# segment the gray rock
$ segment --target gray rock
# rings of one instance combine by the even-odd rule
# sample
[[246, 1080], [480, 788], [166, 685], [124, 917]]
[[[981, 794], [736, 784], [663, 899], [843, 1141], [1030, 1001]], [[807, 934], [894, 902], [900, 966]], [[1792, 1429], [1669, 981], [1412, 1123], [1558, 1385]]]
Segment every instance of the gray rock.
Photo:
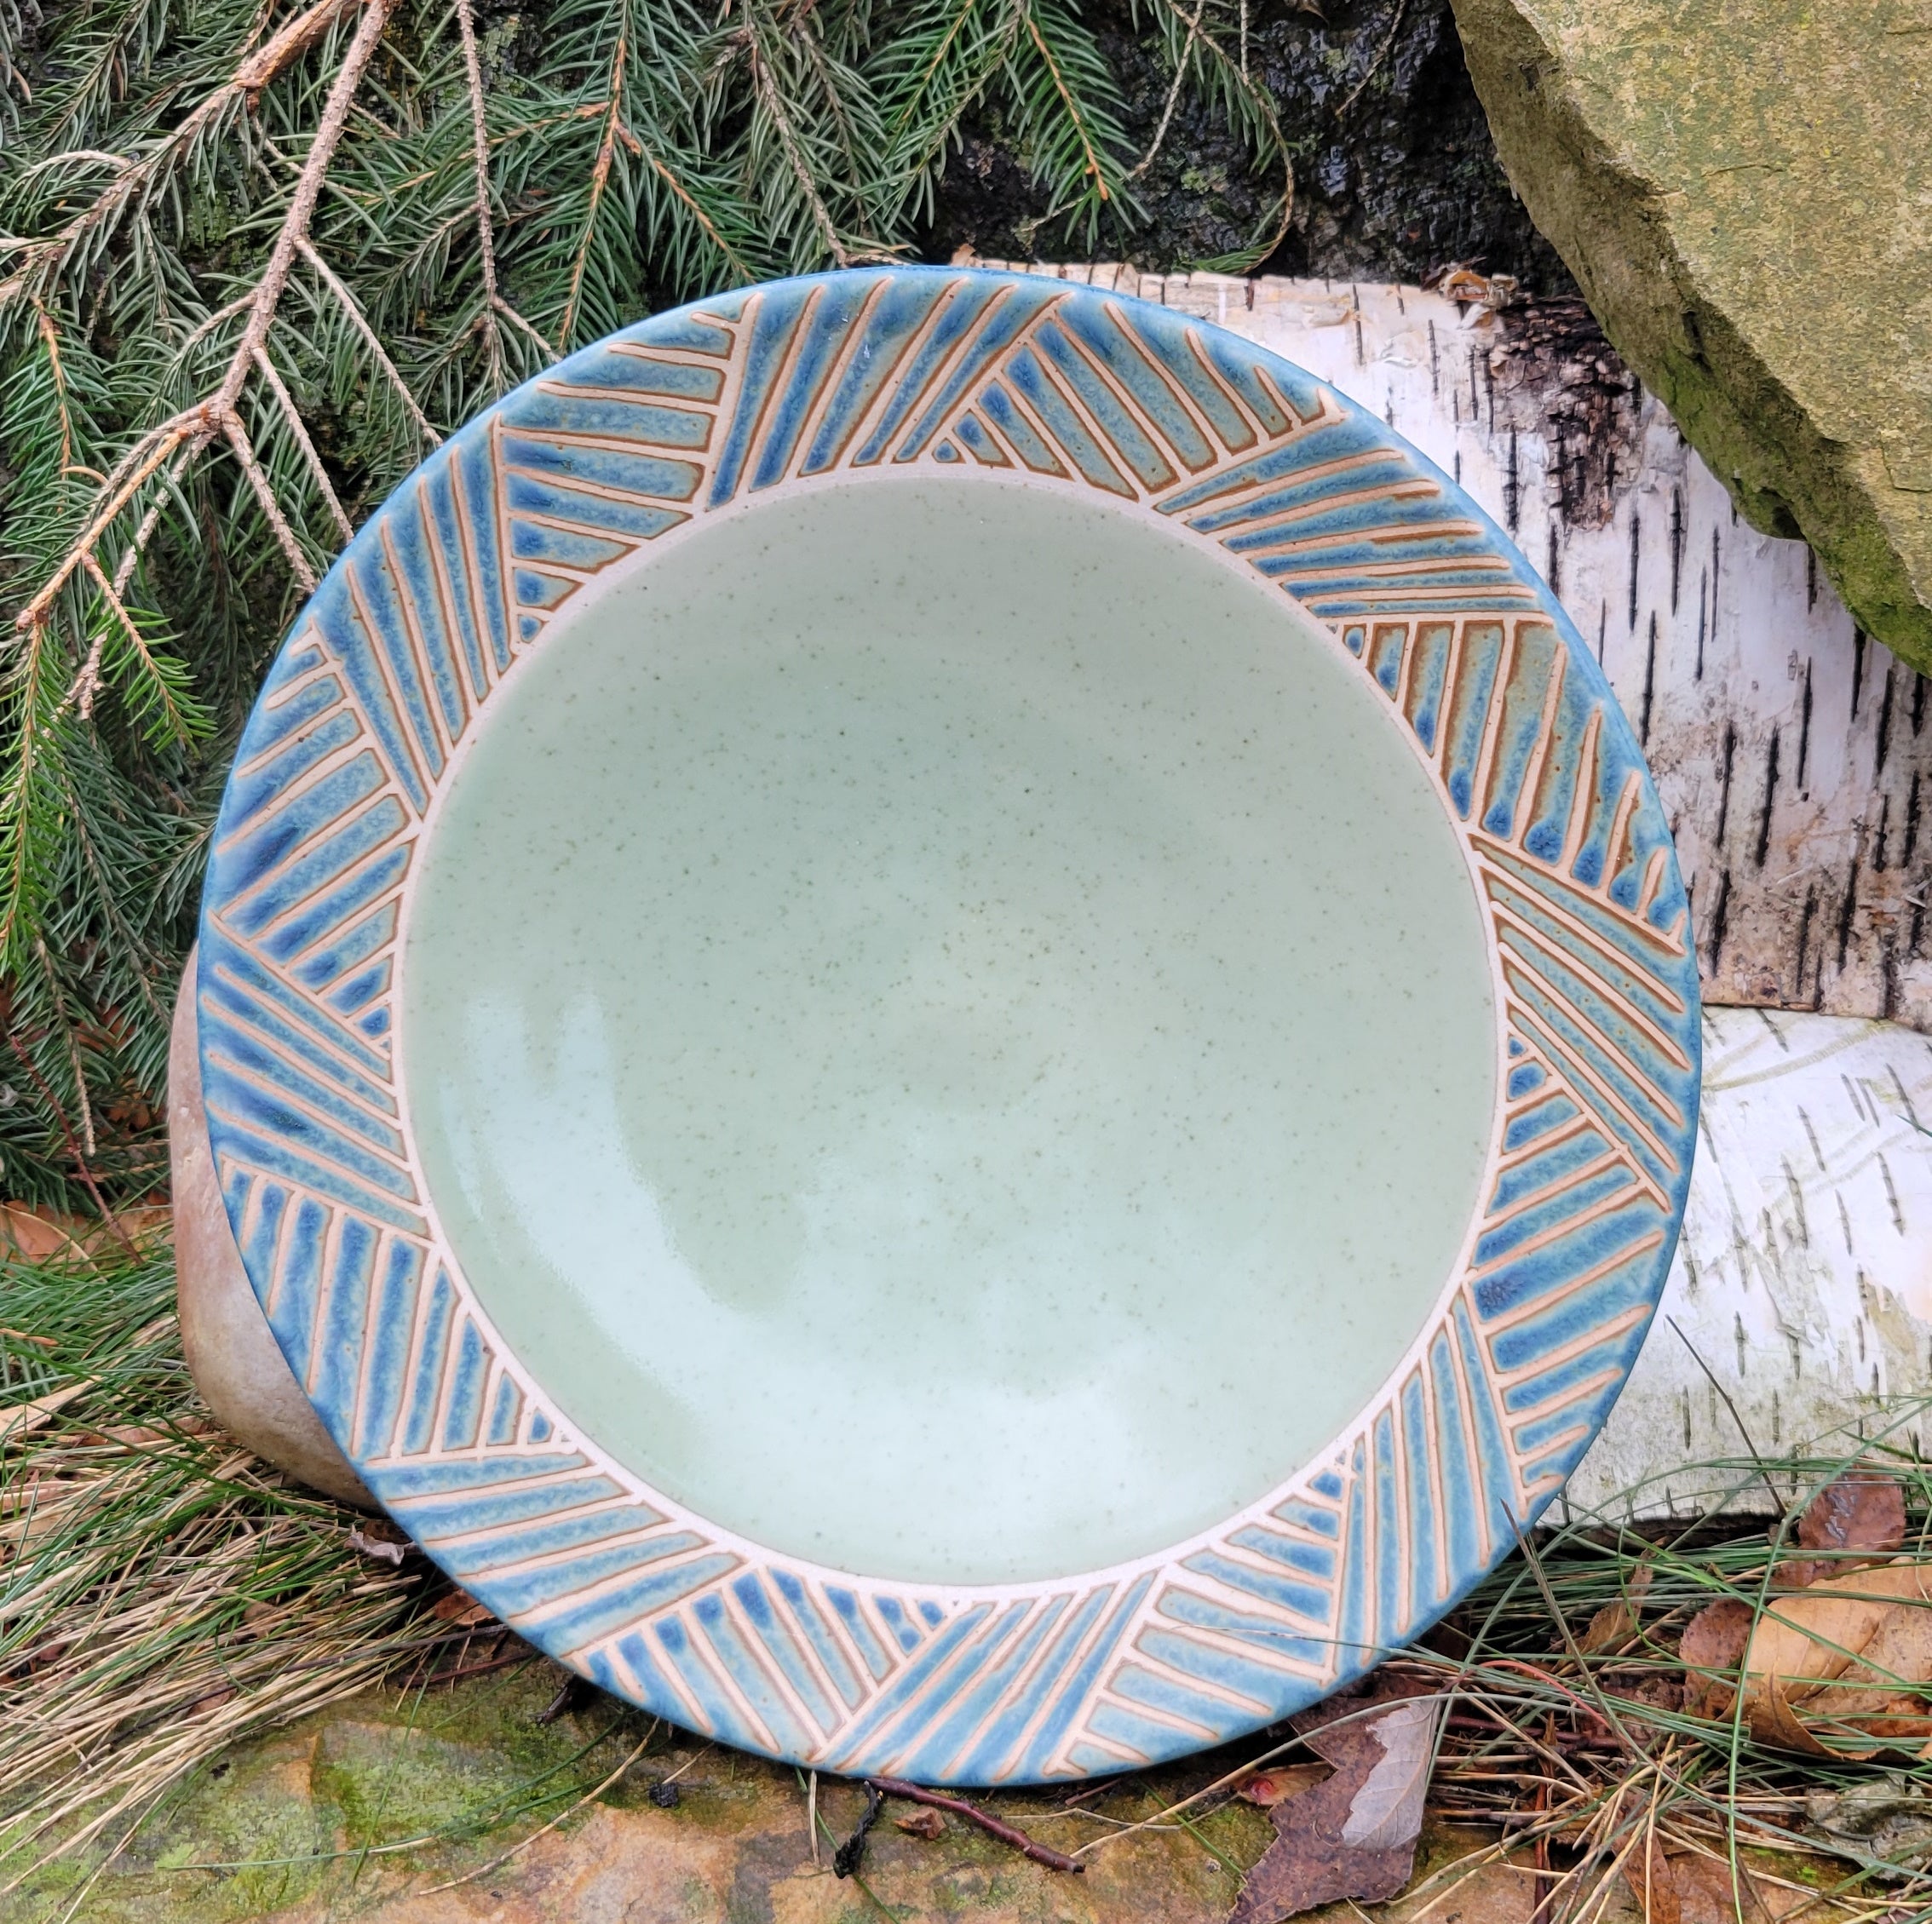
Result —
[[1616, 348], [1665, 404], [1754, 526], [1769, 534], [1803, 534], [1863, 627], [1921, 670], [1932, 666], [1932, 7], [1916, 0], [1837, 9], [1758, 0], [1453, 0], [1469, 68], [1504, 167], [1537, 225], [1560, 250]]
[[299, 1481], [340, 1500], [372, 1511], [379, 1507], [328, 1434], [277, 1346], [240, 1262], [214, 1167], [203, 1106], [193, 982], [197, 959], [191, 951], [174, 1017], [170, 1048], [168, 1114], [174, 1212], [179, 1318], [185, 1355], [198, 1388], [216, 1419], [246, 1446]]

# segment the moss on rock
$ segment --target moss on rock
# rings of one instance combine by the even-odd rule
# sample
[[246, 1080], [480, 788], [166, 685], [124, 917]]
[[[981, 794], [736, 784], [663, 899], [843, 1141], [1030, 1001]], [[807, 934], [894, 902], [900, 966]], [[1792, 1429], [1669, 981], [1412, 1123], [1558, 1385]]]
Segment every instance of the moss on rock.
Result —
[[1757, 528], [1809, 541], [1855, 619], [1915, 668], [1932, 669], [1932, 14], [1913, 0], [1839, 9], [1785, 0], [1453, 0], [1469, 67], [1505, 168], [1539, 227], [1556, 244], [1617, 349], [1657, 393]]

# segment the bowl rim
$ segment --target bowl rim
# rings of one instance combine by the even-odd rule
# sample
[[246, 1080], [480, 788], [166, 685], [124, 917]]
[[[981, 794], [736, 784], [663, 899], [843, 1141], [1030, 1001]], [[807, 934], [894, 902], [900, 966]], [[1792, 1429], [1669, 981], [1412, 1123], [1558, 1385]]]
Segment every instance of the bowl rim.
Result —
[[[210, 1137], [242, 1262], [296, 1377], [360, 1477], [441, 1567], [531, 1641], [616, 1693], [704, 1734], [819, 1769], [971, 1783], [1038, 1781], [1141, 1767], [1267, 1726], [1357, 1677], [1435, 1622], [1513, 1547], [1593, 1439], [1635, 1358], [1667, 1273], [1688, 1186], [1700, 1066], [1691, 920], [1666, 823], [1629, 726], [1576, 629], [1518, 550], [1461, 490], [1371, 414], [1280, 358], [1202, 320], [1082, 284], [975, 268], [884, 267], [764, 283], [647, 319], [533, 377], [438, 447], [371, 516], [290, 627], [244, 731], [213, 836], [195, 986]], [[1482, 1185], [1460, 1259], [1416, 1340], [1362, 1414], [1295, 1477], [1208, 1532], [1102, 1571], [985, 1586], [873, 1580], [768, 1551], [652, 1490], [549, 1407], [465, 1284], [421, 1176], [395, 1058], [396, 971], [413, 851], [482, 706], [545, 635], [689, 528], [805, 489], [947, 474], [1093, 494], [1190, 534], [1226, 565], [1285, 592], [1382, 691], [1429, 771], [1478, 890], [1498, 1025], [1496, 1111]], [[1279, 571], [1291, 524], [1300, 572]]]

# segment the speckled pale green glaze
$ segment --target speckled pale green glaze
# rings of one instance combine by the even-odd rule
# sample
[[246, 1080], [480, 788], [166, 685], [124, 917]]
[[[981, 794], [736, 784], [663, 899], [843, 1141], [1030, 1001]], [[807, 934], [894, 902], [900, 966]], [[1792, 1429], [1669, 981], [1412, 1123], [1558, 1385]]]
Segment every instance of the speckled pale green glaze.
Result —
[[405, 955], [403, 1078], [430, 1190], [457, 1259], [492, 1318], [572, 1420], [641, 1477], [715, 1523], [782, 1552], [871, 1577], [975, 1583], [1055, 1577], [1160, 1549], [1245, 1508], [1304, 1466], [1385, 1379], [1435, 1307], [1476, 1205], [1499, 1049], [1482, 926], [1469, 869], [1413, 747], [1336, 639], [1194, 543], [1128, 509], [1046, 490], [938, 477], [809, 491], [718, 521], [601, 598], [504, 687], [433, 824]]

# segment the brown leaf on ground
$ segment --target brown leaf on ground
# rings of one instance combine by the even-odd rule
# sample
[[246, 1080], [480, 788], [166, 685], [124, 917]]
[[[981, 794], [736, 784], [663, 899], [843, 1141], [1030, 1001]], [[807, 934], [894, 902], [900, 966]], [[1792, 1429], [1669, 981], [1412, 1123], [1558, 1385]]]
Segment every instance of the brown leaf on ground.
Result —
[[1820, 1580], [1799, 1594], [1772, 1598], [1751, 1634], [1744, 1664], [1744, 1717], [1759, 1741], [1810, 1755], [1869, 1755], [1882, 1748], [1900, 1746], [1932, 1751], [1932, 1564], [1901, 1560]]
[[1785, 1910], [1802, 1899], [1767, 1883], [1740, 1864], [1735, 1887], [1730, 1864], [1700, 1854], [1687, 1853], [1665, 1859], [1678, 1924], [1736, 1924], [1740, 1913], [1745, 1924], [1774, 1924]]
[[1394, 1896], [1409, 1880], [1420, 1831], [1441, 1699], [1412, 1696], [1380, 1703], [1333, 1699], [1292, 1721], [1316, 1756], [1334, 1767], [1333, 1776], [1272, 1806], [1276, 1839], [1249, 1873], [1228, 1924], [1273, 1924], [1318, 1906], [1348, 1900], [1374, 1904]]
[[1752, 1632], [1753, 1614], [1750, 1607], [1737, 1600], [1722, 1599], [1706, 1606], [1690, 1619], [1680, 1639], [1679, 1657], [1688, 1670], [1683, 1680], [1683, 1708], [1691, 1714], [1714, 1718], [1728, 1714], [1734, 1699], [1734, 1688], [1726, 1677], [1699, 1675], [1698, 1672], [1734, 1672], [1741, 1663]]
[[1633, 1570], [1621, 1595], [1615, 1600], [1596, 1611], [1578, 1643], [1579, 1653], [1588, 1656], [1620, 1652], [1636, 1634], [1639, 1625], [1642, 1604], [1653, 1577], [1653, 1556], [1647, 1552]]
[[935, 1841], [944, 1835], [946, 1828], [945, 1819], [937, 1809], [927, 1806], [894, 1818], [895, 1827], [901, 1831], [929, 1841]]
[[1653, 1825], [1643, 1841], [1642, 1847], [1624, 1863], [1621, 1873], [1646, 1924], [1683, 1924], [1682, 1911], [1671, 1866], [1658, 1841]]
[[459, 1588], [453, 1588], [433, 1605], [430, 1613], [435, 1618], [459, 1628], [471, 1628], [494, 1621], [493, 1614], [488, 1608]]
[[1824, 1578], [1854, 1571], [1885, 1559], [1902, 1548], [1906, 1525], [1903, 1489], [1896, 1478], [1877, 1469], [1857, 1467], [1841, 1474], [1816, 1495], [1800, 1516], [1795, 1534], [1800, 1548], [1826, 1554], [1785, 1562], [1775, 1573], [1775, 1582], [1786, 1588], [1803, 1588]]
[[1236, 1794], [1242, 1801], [1268, 1809], [1328, 1779], [1334, 1773], [1325, 1766], [1320, 1765], [1276, 1766], [1256, 1772], [1239, 1786]]

